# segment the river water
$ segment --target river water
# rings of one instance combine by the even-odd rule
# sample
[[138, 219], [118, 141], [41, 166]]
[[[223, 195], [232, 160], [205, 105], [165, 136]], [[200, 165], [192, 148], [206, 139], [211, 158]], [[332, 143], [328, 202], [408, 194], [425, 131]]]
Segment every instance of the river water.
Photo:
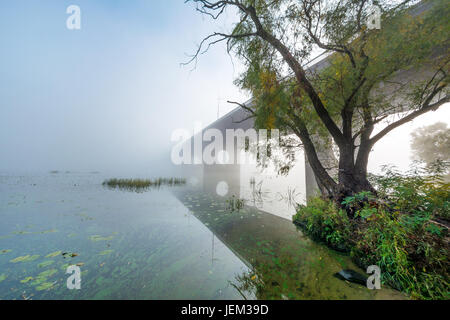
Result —
[[[154, 189], [139, 193], [105, 188], [102, 183], [106, 177], [99, 174], [60, 173], [36, 176], [0, 176], [0, 299], [400, 299], [405, 297], [394, 290], [384, 289], [375, 291], [337, 279], [332, 275], [342, 269], [349, 268], [360, 271], [348, 258], [308, 239], [289, 220], [265, 212], [250, 205], [238, 210], [230, 210], [225, 197], [188, 187]], [[81, 290], [69, 290], [66, 283], [69, 276], [66, 272], [68, 265], [78, 265], [81, 271]]]

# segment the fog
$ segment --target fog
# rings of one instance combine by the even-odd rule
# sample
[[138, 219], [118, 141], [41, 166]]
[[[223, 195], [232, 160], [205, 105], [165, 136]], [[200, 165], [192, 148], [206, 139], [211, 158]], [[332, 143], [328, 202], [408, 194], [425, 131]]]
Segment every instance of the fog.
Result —
[[74, 1], [35, 1], [24, 0], [2, 2], [0, 13], [0, 35], [2, 42], [0, 53], [0, 172], [46, 172], [50, 170], [73, 171], [96, 171], [116, 173], [143, 173], [152, 175], [166, 172], [170, 167], [171, 132], [178, 128], [191, 128], [196, 120], [208, 124], [217, 119], [218, 109], [222, 115], [234, 107], [226, 103], [227, 99], [243, 100], [247, 99], [232, 83], [238, 72], [223, 47], [214, 48], [194, 66], [183, 67], [179, 64], [188, 60], [187, 54], [195, 52], [198, 42], [215, 27], [183, 1], [75, 1], [81, 9], [81, 30], [67, 30], [66, 25], [66, 9]]
[[[216, 25], [181, 0], [159, 1], [110, 1], [106, 0], [46, 1], [15, 0], [2, 2], [0, 13], [0, 35], [2, 42], [0, 53], [0, 172], [31, 173], [55, 170], [79, 172], [97, 171], [114, 174], [164, 175], [170, 172], [171, 133], [178, 128], [191, 129], [196, 121], [207, 125], [233, 108], [226, 100], [245, 101], [250, 97], [233, 86], [233, 81], [239, 73], [239, 61], [231, 61], [223, 46], [213, 47], [207, 54], [202, 55], [195, 69], [191, 66], [183, 67], [179, 64], [188, 60], [186, 53], [193, 53], [201, 39], [215, 29]], [[395, 131], [377, 146], [371, 158], [371, 169], [376, 171], [381, 164], [390, 162], [405, 168], [410, 164], [409, 133], [416, 127], [450, 119], [447, 105], [437, 112], [419, 119]], [[66, 25], [66, 8], [75, 2], [81, 9], [82, 30], [67, 30]]]

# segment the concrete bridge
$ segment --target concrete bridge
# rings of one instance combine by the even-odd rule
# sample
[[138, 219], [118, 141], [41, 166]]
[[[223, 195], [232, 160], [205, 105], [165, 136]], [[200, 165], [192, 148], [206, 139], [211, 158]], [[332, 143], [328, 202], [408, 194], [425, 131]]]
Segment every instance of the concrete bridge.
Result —
[[[248, 199], [265, 211], [290, 219], [293, 212], [292, 202], [284, 206], [282, 199], [288, 202], [292, 200], [298, 203], [304, 203], [306, 199], [318, 192], [317, 184], [312, 170], [302, 150], [299, 150], [296, 155], [297, 162], [289, 174], [285, 177], [278, 176], [273, 167], [262, 170], [253, 165], [239, 164], [215, 164], [187, 165], [182, 168], [187, 177], [194, 177], [198, 184], [204, 191], [221, 192], [217, 189], [226, 186], [224, 196], [235, 196]], [[195, 139], [202, 139], [204, 132], [209, 129], [218, 129], [225, 138], [227, 129], [240, 129], [247, 130], [254, 127], [254, 119], [249, 117], [250, 113], [243, 108], [238, 107], [211, 124], [195, 135], [190, 139], [192, 153]], [[432, 72], [426, 65], [421, 68], [402, 71], [397, 73], [389, 84], [380, 83], [377, 89], [377, 93], [397, 99], [396, 92], [400, 84], [396, 85], [391, 83], [403, 83], [415, 81], [419, 81]], [[306, 66], [307, 73], [315, 73], [329, 66], [329, 54], [325, 52]], [[431, 8], [433, 2], [419, 3], [411, 11], [413, 15], [418, 15]], [[334, 161], [332, 150], [319, 153], [320, 160]], [[264, 199], [264, 195], [272, 193], [272, 197]], [[251, 107], [251, 100], [244, 104]], [[397, 110], [392, 113], [398, 113], [406, 110]], [[224, 150], [228, 146], [224, 140]], [[205, 143], [201, 149], [205, 149]]]

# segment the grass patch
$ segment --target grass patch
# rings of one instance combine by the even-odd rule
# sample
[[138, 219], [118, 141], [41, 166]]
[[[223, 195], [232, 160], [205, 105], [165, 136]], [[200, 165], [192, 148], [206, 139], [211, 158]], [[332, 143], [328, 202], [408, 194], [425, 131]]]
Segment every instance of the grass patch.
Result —
[[180, 178], [158, 178], [156, 179], [110, 179], [103, 182], [103, 185], [112, 188], [117, 188], [126, 190], [137, 191], [143, 191], [147, 190], [151, 188], [159, 188], [163, 186], [181, 186], [186, 184], [186, 179]]

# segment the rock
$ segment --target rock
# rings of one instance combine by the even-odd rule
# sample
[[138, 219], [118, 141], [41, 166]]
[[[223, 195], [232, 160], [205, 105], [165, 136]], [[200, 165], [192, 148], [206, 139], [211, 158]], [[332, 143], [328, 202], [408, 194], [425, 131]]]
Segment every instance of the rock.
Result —
[[347, 270], [342, 270], [334, 275], [339, 279], [344, 280], [345, 280], [350, 282], [359, 284], [365, 286], [367, 285], [367, 277], [357, 272], [352, 270], [346, 269]]

